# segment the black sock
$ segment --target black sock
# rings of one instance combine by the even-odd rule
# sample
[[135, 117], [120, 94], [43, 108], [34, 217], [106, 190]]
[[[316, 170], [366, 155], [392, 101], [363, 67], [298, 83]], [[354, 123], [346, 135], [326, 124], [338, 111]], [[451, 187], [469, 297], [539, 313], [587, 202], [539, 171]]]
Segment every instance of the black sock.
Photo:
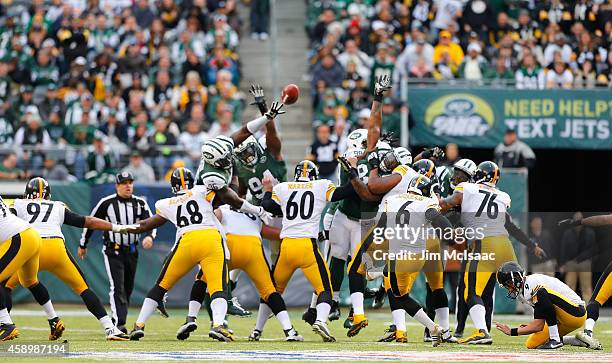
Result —
[[285, 302], [284, 301], [282, 297], [278, 292], [274, 292], [268, 297], [268, 301], [266, 303], [270, 308], [275, 315], [285, 310], [286, 310]]
[[344, 277], [345, 273], [345, 261], [334, 257], [332, 257], [330, 263], [329, 269], [330, 269], [332, 288], [333, 291], [340, 291]]
[[29, 289], [34, 298], [41, 306], [45, 304], [50, 301], [50, 299], [49, 294], [46, 288], [43, 284], [39, 282], [33, 286], [29, 287]]
[[87, 289], [81, 293], [81, 297], [90, 313], [95, 316], [98, 320], [107, 315], [107, 313], [100, 300], [96, 294], [89, 289]]

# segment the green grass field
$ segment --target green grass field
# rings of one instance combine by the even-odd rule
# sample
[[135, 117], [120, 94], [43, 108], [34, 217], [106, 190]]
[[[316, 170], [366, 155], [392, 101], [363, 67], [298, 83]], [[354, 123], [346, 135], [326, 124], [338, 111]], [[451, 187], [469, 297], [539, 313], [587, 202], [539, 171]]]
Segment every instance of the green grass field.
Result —
[[[198, 330], [186, 341], [178, 341], [175, 337], [176, 330], [184, 321], [185, 309], [170, 310], [171, 317], [166, 319], [158, 315], [152, 317], [147, 324], [144, 338], [137, 342], [106, 342], [100, 324], [82, 307], [75, 305], [62, 305], [57, 309], [66, 325], [66, 330], [61, 340], [68, 340], [72, 360], [104, 360], [125, 361], [137, 359], [150, 360], [194, 360], [209, 359], [230, 361], [234, 359], [245, 360], [305, 360], [310, 358], [301, 354], [314, 354], [317, 360], [421, 360], [476, 359], [483, 361], [495, 360], [534, 361], [540, 360], [555, 361], [612, 361], [612, 355], [602, 351], [594, 351], [583, 348], [565, 346], [559, 351], [550, 352], [538, 351], [529, 351], [523, 347], [526, 337], [508, 337], [497, 331], [493, 332], [494, 344], [490, 346], [469, 346], [444, 344], [437, 348], [432, 348], [430, 344], [422, 342], [422, 329], [415, 321], [407, 317], [409, 343], [405, 344], [376, 342], [390, 320], [390, 316], [385, 309], [368, 312], [369, 326], [356, 337], [348, 338], [340, 320], [329, 324], [338, 341], [334, 343], [323, 343], [300, 318], [302, 312], [294, 309], [290, 314], [294, 325], [307, 341], [299, 343], [285, 343], [283, 333], [277, 321], [272, 318], [267, 325], [261, 342], [248, 342], [247, 337], [254, 325], [256, 318], [230, 318], [229, 323], [235, 333], [236, 341], [231, 343], [212, 341], [207, 335], [209, 323], [205, 313], [201, 317]], [[17, 306], [13, 312], [13, 318], [22, 335], [15, 342], [43, 342], [47, 340], [48, 326], [45, 318], [35, 305]], [[604, 317], [596, 329], [596, 335], [606, 347], [612, 347], [612, 320]], [[529, 317], [503, 315], [494, 318], [513, 326], [528, 321]], [[133, 323], [139, 309], [132, 308], [127, 322]], [[50, 358], [29, 358], [30, 361], [45, 361]], [[243, 352], [237, 358], [229, 352]], [[385, 356], [389, 352], [404, 356]], [[207, 353], [216, 353], [217, 357], [208, 357]], [[176, 355], [192, 351], [193, 355]], [[421, 354], [440, 354], [431, 357]], [[2, 357], [2, 362], [11, 361], [13, 357], [6, 360]], [[517, 353], [530, 355], [512, 355]]]

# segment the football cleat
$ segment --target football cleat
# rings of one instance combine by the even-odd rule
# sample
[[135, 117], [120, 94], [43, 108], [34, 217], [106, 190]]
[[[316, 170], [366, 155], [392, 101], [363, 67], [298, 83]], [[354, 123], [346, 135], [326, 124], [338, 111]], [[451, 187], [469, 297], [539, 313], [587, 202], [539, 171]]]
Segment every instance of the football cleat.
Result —
[[312, 326], [316, 320], [316, 309], [314, 308], [309, 307], [302, 315], [302, 320], [306, 322], [310, 325]]
[[60, 338], [65, 330], [65, 326], [63, 322], [59, 317], [54, 317], [56, 318], [50, 319], [48, 321], [50, 328], [49, 340], [54, 341]]
[[372, 303], [372, 307], [376, 309], [380, 308], [384, 305], [386, 292], [384, 287], [382, 284], [381, 287], [376, 291], [373, 302]]
[[130, 336], [129, 336], [120, 330], [116, 327], [115, 327], [110, 328], [105, 330], [106, 338], [107, 341], [126, 341], [130, 340]]
[[228, 315], [232, 315], [240, 317], [247, 317], [252, 315], [252, 313], [242, 307], [237, 298], [238, 297], [234, 297], [230, 300], [228, 300], [228, 306], [227, 313]]
[[185, 323], [178, 329], [177, 334], [176, 336], [178, 340], [185, 340], [189, 338], [191, 332], [197, 330], [197, 326], [196, 319], [195, 317], [189, 317], [189, 315], [186, 319]]
[[117, 328], [125, 334], [128, 334], [128, 332], [127, 328], [123, 325], [117, 325]]
[[432, 347], [436, 347], [440, 345], [443, 341], [443, 332], [440, 326], [436, 324], [435, 326], [434, 324], [434, 329], [430, 332], [432, 340]]
[[428, 329], [426, 327], [424, 330], [423, 338], [423, 342], [432, 342], [433, 340], [431, 335]]
[[[337, 301], [333, 300], [332, 302], [330, 314], [328, 315], [328, 319], [331, 321], [339, 320], [340, 316], [341, 316], [341, 312], [339, 307], [339, 303]], [[315, 312], [316, 314], [316, 309]]]
[[343, 324], [343, 325], [345, 329], [349, 329], [352, 325], [353, 319], [353, 308], [351, 308], [348, 315]]
[[602, 344], [596, 339], [592, 337], [592, 331], [590, 335], [588, 330], [583, 331], [585, 332], [580, 332], [576, 334], [575, 338], [586, 345], [587, 348], [595, 350], [602, 350], [603, 348]]
[[233, 332], [225, 326], [223, 325], [216, 325], [218, 326], [213, 326], [211, 330], [209, 332], [209, 337], [216, 340], [224, 342], [229, 342], [234, 340], [233, 337]]
[[139, 340], [145, 336], [144, 328], [145, 328], [144, 324], [139, 324], [135, 323], [134, 326], [133, 330], [129, 333], [129, 339], [133, 341], [137, 341]]
[[488, 345], [492, 344], [492, 339], [489, 333], [482, 329], [478, 330], [476, 330], [469, 336], [458, 341], [459, 344], [481, 344]]
[[354, 316], [352, 324], [347, 332], [347, 336], [350, 337], [356, 336], [361, 330], [368, 326], [368, 320], [362, 315], [360, 316]]
[[334, 336], [331, 333], [325, 322], [318, 321], [314, 321], [316, 322], [312, 325], [313, 330], [317, 335], [321, 336], [324, 342], [335, 342], [336, 340]]
[[19, 337], [19, 332], [15, 324], [10, 324], [2, 323], [4, 324], [0, 324], [0, 341], [7, 341], [12, 340], [18, 337]]
[[167, 311], [165, 306], [167, 299], [168, 294], [166, 293], [165, 293], [162, 299], [162, 300], [161, 304], [158, 304], [157, 309], [160, 314], [161, 315], [165, 318], [169, 318], [169, 315]]
[[545, 343], [537, 347], [537, 349], [547, 349], [545, 350], [552, 349], [558, 349], [562, 347], [563, 347], [563, 343], [555, 340], [554, 339], [550, 339]]
[[406, 332], [404, 331], [397, 330], [395, 333], [395, 342], [400, 343], [407, 343], [407, 341]]
[[459, 339], [463, 338], [463, 331], [455, 331], [453, 335], [455, 338]]
[[288, 341], [304, 341], [304, 338], [293, 328], [284, 331], [286, 338], [285, 340]]
[[396, 337], [396, 326], [394, 325], [390, 325], [385, 331], [382, 336], [378, 340], [378, 342], [390, 342], [395, 341]]
[[253, 329], [253, 330], [249, 336], [248, 337], [248, 341], [259, 341], [262, 335], [262, 333], [261, 331], [257, 329]]
[[442, 333], [442, 342], [447, 343], [458, 343], [458, 339], [451, 334], [450, 330], [443, 330]]

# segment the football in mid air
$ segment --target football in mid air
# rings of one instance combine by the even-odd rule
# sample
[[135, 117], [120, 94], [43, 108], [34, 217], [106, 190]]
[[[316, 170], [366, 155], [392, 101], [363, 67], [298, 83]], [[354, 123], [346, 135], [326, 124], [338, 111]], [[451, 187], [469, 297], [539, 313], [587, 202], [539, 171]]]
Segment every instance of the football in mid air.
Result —
[[299, 96], [299, 89], [297, 85], [293, 84], [288, 84], [290, 85], [285, 86], [281, 94], [281, 101], [285, 104], [289, 105], [294, 103], [298, 100]]

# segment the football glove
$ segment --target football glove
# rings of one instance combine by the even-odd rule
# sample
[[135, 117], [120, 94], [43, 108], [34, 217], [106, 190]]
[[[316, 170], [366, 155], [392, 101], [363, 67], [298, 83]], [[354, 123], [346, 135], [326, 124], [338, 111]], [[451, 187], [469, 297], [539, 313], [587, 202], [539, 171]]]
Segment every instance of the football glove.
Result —
[[267, 111], [267, 107], [263, 88], [259, 85], [255, 84], [250, 87], [249, 93], [254, 97], [254, 101], [249, 105], [257, 105], [259, 109], [261, 114], [264, 115]]
[[274, 119], [277, 115], [283, 114], [287, 112], [281, 109], [284, 105], [285, 104], [275, 101], [271, 103], [271, 105], [270, 109], [265, 112], [264, 116], [270, 120]]
[[357, 177], [358, 177], [358, 173], [356, 169], [350, 165], [350, 162], [343, 156], [341, 156], [337, 158], [343, 171], [346, 172], [351, 180]]
[[423, 158], [428, 159], [432, 158], [439, 159], [443, 159], [445, 155], [444, 151], [440, 148], [436, 146], [437, 147], [430, 148], [423, 151]]
[[391, 77], [388, 75], [383, 75], [375, 78], [374, 93], [374, 100], [381, 102], [383, 96], [385, 92], [391, 89]]

